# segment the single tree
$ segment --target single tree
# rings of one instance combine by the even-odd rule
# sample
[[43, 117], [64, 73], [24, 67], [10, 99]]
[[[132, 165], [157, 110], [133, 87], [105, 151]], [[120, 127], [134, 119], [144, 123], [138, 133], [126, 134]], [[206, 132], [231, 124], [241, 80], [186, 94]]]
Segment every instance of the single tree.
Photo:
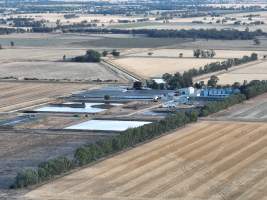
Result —
[[104, 99], [106, 104], [110, 103], [108, 101], [112, 98], [108, 95], [104, 95]]
[[260, 45], [261, 43], [259, 39], [256, 38], [252, 41], [254, 41], [254, 45]]
[[218, 83], [219, 79], [217, 76], [213, 75], [212, 75], [208, 81], [208, 86], [212, 87], [216, 87], [217, 83]]
[[107, 52], [106, 50], [102, 52], [102, 56], [105, 57], [108, 55], [108, 50]]

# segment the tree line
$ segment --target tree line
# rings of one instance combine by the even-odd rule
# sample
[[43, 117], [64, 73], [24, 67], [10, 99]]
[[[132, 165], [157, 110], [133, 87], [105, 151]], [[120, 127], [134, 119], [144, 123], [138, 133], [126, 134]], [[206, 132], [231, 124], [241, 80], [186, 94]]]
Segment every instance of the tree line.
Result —
[[179, 30], [159, 29], [161, 30], [155, 29], [118, 29], [96, 28], [85, 28], [79, 27], [81, 28], [77, 28], [63, 29], [63, 32], [77, 32], [96, 33], [101, 34], [105, 33], [120, 34], [140, 34], [155, 38], [193, 38], [210, 39], [233, 40], [239, 39], [242, 40], [249, 40], [253, 39], [258, 36], [264, 36], [267, 34], [266, 33], [259, 29], [255, 31], [242, 31], [234, 29], [223, 29], [219, 30], [215, 29], [199, 29]]
[[[206, 65], [197, 69], [194, 68], [184, 72], [182, 74], [178, 72], [172, 75], [173, 74], [165, 73], [162, 77], [162, 78], [166, 83], [167, 90], [168, 89], [178, 89], [192, 86], [193, 84], [193, 79], [194, 77], [206, 74], [224, 70], [228, 70], [229, 68], [253, 61], [257, 60], [259, 56], [255, 53], [253, 53], [249, 56], [243, 56], [242, 58], [238, 58], [228, 59], [226, 61], [218, 62], [214, 62]], [[153, 81], [147, 81], [147, 85], [153, 89], [161, 89], [163, 88], [162, 84], [158, 84]]]
[[75, 168], [89, 164], [102, 158], [125, 149], [133, 147], [141, 143], [152, 139], [184, 126], [189, 123], [196, 122], [199, 117], [206, 116], [242, 102], [245, 100], [267, 92], [267, 81], [251, 81], [249, 84], [245, 83], [240, 87], [241, 93], [232, 95], [220, 101], [209, 102], [201, 108], [185, 112], [179, 112], [168, 115], [165, 119], [136, 128], [132, 128], [125, 131], [116, 136], [111, 137], [106, 139], [100, 140], [95, 143], [85, 145], [76, 149], [73, 160], [65, 157], [56, 158], [42, 163], [35, 169], [27, 169], [18, 173], [13, 184], [12, 184], [11, 188], [21, 188], [40, 183], [52, 179], [57, 176], [69, 171]]

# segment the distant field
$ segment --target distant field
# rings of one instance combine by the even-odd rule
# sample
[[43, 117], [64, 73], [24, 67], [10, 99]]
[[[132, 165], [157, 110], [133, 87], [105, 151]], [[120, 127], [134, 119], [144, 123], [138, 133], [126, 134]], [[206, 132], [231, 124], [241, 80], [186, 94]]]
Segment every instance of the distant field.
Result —
[[[238, 12], [229, 14], [224, 14], [218, 17], [211, 16], [199, 17], [184, 18], [176, 17], [168, 20], [168, 23], [163, 22], [163, 20], [157, 21], [153, 20], [149, 22], [144, 22], [129, 24], [109, 24], [108, 26], [112, 28], [127, 29], [171, 29], [175, 30], [190, 29], [194, 28], [195, 29], [231, 29], [244, 30], [248, 27], [252, 31], [259, 29], [266, 31], [267, 29], [267, 11], [263, 11], [261, 12], [250, 12], [242, 13]], [[250, 18], [245, 16], [251, 14], [260, 14], [260, 16]], [[251, 22], [255, 22], [260, 21], [264, 22], [264, 24], [250, 24]], [[234, 24], [239, 20], [240, 24]], [[232, 20], [228, 18], [235, 18]], [[195, 22], [202, 22], [200, 23], [193, 23]], [[218, 24], [218, 19], [220, 21]]]
[[22, 83], [4, 82], [0, 82], [0, 88], [1, 92], [0, 97], [0, 112], [12, 111], [18, 109], [22, 109], [54, 100], [54, 98], [64, 95], [69, 95], [73, 92], [76, 92], [83, 89], [88, 89], [94, 87], [94, 85], [82, 84], [73, 84], [63, 83], [65, 84], [57, 83]]
[[105, 38], [97, 40], [90, 40], [83, 42], [77, 42], [71, 43], [76, 46], [87, 47], [89, 46], [99, 48], [153, 48], [166, 46], [173, 45], [177, 45], [181, 44], [185, 42], [192, 41], [192, 39], [172, 38], [155, 38], [141, 37], [127, 38], [109, 37], [105, 37]]
[[26, 194], [24, 198], [37, 200], [54, 199], [68, 200], [75, 199], [114, 200], [141, 200], [139, 199], [154, 200], [176, 199], [183, 200], [215, 200], [231, 200], [235, 199], [242, 200], [246, 200], [265, 199], [266, 195], [267, 179], [267, 147], [267, 139], [266, 135], [267, 127], [267, 123], [229, 122], [200, 122], [189, 126], [174, 133], [140, 146], [116, 156], [66, 176], [44, 185]]
[[16, 34], [4, 35], [0, 35], [0, 42], [5, 49], [6, 46], [10, 47], [10, 42], [13, 41], [15, 45], [15, 47], [19, 46], [28, 47], [48, 47], [46, 46], [55, 47], [63, 46], [65, 47], [69, 47], [73, 48], [75, 46], [71, 45], [71, 44], [75, 42], [82, 42], [86, 41], [91, 40], [101, 39], [101, 37], [87, 35], [79, 34], [71, 34], [51, 33], [26, 33], [22, 34]]
[[50, 79], [58, 79], [63, 80], [61, 79], [74, 80], [98, 80], [96, 79], [105, 80], [121, 80], [120, 77], [108, 68], [101, 64], [97, 63], [86, 63], [64, 62], [50, 62], [42, 61], [40, 62], [20, 62], [2, 63], [0, 66], [0, 77], [7, 77], [12, 76], [21, 79], [25, 78]]
[[188, 42], [176, 45], [176, 47], [174, 44], [173, 48], [184, 49], [184, 48], [187, 49], [201, 48], [206, 49], [215, 49], [220, 50], [218, 49], [227, 50], [247, 51], [266, 51], [267, 49], [267, 41], [265, 38], [261, 38], [263, 39], [260, 39], [261, 44], [259, 45], [254, 45], [254, 42], [251, 40], [204, 40], [200, 39], [195, 41]]
[[[241, 67], [237, 69], [232, 71], [230, 70], [219, 75], [218, 74], [219, 82], [217, 83], [224, 85], [228, 84], [232, 84], [235, 82], [243, 83], [245, 80], [249, 82], [249, 81], [254, 80], [267, 80], [267, 70], [266, 66], [267, 62], [265, 61], [266, 62], [261, 62], [257, 64], [249, 65], [244, 65], [244, 67], [240, 66]], [[206, 82], [210, 78], [206, 78], [202, 80]]]
[[198, 68], [203, 66], [209, 63], [218, 61], [222, 61], [224, 59], [207, 59], [185, 58], [143, 58], [127, 57], [129, 58], [124, 58], [113, 60], [112, 62], [129, 71], [142, 76], [145, 77], [157, 77], [161, 76], [165, 73], [170, 73], [181, 72], [181, 73], [187, 70], [194, 68]]
[[[167, 57], [174, 58], [178, 58], [180, 53], [184, 54], [183, 55], [183, 57], [193, 57], [193, 50], [195, 49], [176, 49], [160, 48], [162, 49], [152, 50], [154, 49], [148, 50], [150, 49], [145, 50], [137, 49], [134, 53], [134, 49], [132, 50], [133, 52], [128, 52], [129, 56], [134, 57], [164, 57], [169, 58]], [[216, 58], [222, 59], [231, 58], [240, 58], [246, 55], [249, 56], [253, 53], [257, 53], [259, 57], [263, 57], [263, 55], [267, 54], [267, 52], [263, 51], [255, 51], [235, 50], [218, 50], [214, 49], [216, 53], [217, 54], [213, 57]], [[151, 55], [148, 55], [149, 52], [154, 54]], [[126, 52], [125, 54], [127, 56], [128, 56]]]
[[7, 49], [4, 49], [0, 50], [0, 63], [5, 63], [17, 61], [56, 61], [61, 60], [63, 59], [63, 55], [66, 55], [66, 58], [69, 58], [85, 54], [86, 50], [87, 49], [76, 49], [56, 48], [11, 48]]
[[131, 21], [143, 18], [142, 16], [138, 17], [139, 16], [133, 16], [113, 15], [91, 14], [77, 14], [75, 18], [70, 18], [68, 19], [64, 18], [64, 14], [60, 13], [36, 13], [38, 14], [32, 13], [28, 13], [30, 14], [16, 14], [11, 16], [14, 17], [22, 17], [33, 18], [36, 20], [44, 20], [48, 21], [46, 24], [53, 27], [56, 26], [56, 21], [59, 20], [62, 25], [70, 25], [75, 23], [79, 23], [83, 21], [87, 21], [89, 23], [91, 22], [99, 25], [100, 27], [102, 24], [106, 25], [115, 24], [119, 24], [118, 20], [131, 20]]
[[212, 115], [208, 117], [207, 118], [207, 119], [218, 120], [225, 120], [234, 121], [232, 120], [239, 121], [260, 121], [267, 122], [267, 94], [263, 94], [263, 95], [257, 97], [249, 100], [245, 102], [242, 104], [236, 105], [228, 109]]

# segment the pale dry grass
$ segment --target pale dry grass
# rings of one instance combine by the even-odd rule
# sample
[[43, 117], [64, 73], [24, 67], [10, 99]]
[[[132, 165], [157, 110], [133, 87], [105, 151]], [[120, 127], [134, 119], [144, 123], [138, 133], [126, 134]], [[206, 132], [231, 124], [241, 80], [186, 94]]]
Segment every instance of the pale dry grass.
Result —
[[58, 83], [26, 83], [4, 82], [0, 82], [0, 88], [1, 92], [0, 97], [0, 112], [13, 111], [19, 109], [24, 109], [28, 107], [45, 103], [55, 100], [58, 97], [66, 95], [70, 95], [72, 92], [76, 92], [85, 89], [95, 88], [97, 85], [80, 84]]
[[[265, 61], [266, 62], [261, 62], [257, 64], [253, 65], [244, 65], [247, 67], [243, 67], [241, 66], [236, 70], [231, 71], [223, 73], [219, 75], [218, 74], [219, 82], [217, 83], [224, 85], [228, 84], [232, 84], [236, 82], [238, 82], [242, 84], [245, 80], [249, 82], [249, 81], [256, 80], [267, 80], [267, 70], [266, 66], [267, 62]], [[207, 82], [209, 78], [206, 78], [202, 80], [206, 82]]]
[[130, 58], [124, 58], [113, 60], [114, 63], [127, 70], [136, 74], [140, 75], [144, 77], [159, 77], [163, 75], [165, 73], [174, 73], [179, 72], [181, 73], [187, 70], [194, 68], [198, 68], [210, 63], [224, 60], [222, 59], [207, 59], [185, 58], [176, 58], [178, 59], [172, 58], [136, 58], [132, 57]]
[[[159, 49], [155, 49], [157, 50], [151, 49], [152, 50], [148, 49], [145, 50], [139, 49], [134, 50], [133, 48], [132, 51], [126, 51], [125, 50], [124, 55], [128, 55], [127, 54], [133, 57], [145, 56], [148, 57], [173, 57], [178, 58], [180, 53], [184, 54], [183, 55], [183, 57], [193, 57], [193, 50], [195, 49], [168, 49], [163, 48]], [[257, 53], [260, 58], [267, 54], [266, 51], [258, 51], [246, 50], [248, 51], [242, 50], [220, 50], [214, 49], [215, 53], [216, 51], [216, 56], [215, 54], [214, 58], [224, 59], [231, 58], [240, 58], [244, 56], [249, 56], [253, 53]], [[149, 52], [153, 53], [152, 55], [148, 55]]]
[[86, 50], [84, 49], [75, 49], [57, 48], [59, 49], [53, 48], [10, 48], [8, 49], [4, 49], [0, 50], [0, 62], [4, 63], [8, 62], [21, 61], [54, 61], [61, 60], [63, 59], [63, 55], [66, 55], [67, 58], [69, 58], [85, 54]]
[[2, 78], [11, 76], [20, 79], [28, 78], [47, 79], [69, 80], [73, 81], [80, 80], [89, 81], [93, 81], [98, 79], [103, 80], [121, 80], [119, 76], [114, 72], [105, 66], [99, 63], [87, 63], [65, 62], [50, 62], [46, 61], [34, 62], [27, 62], [20, 62], [2, 63], [0, 66], [0, 77]]
[[[24, 195], [26, 199], [37, 200], [47, 199], [62, 200], [78, 199], [111, 200], [138, 200], [142, 199], [151, 200], [177, 199], [190, 200], [202, 199], [217, 200], [232, 200], [237, 198], [245, 200], [265, 197], [265, 190], [254, 190], [253, 185], [267, 180], [267, 156], [267, 139], [266, 135], [267, 127], [266, 123], [252, 123], [244, 122], [240, 123], [224, 122], [201, 122], [189, 126], [174, 133], [148, 143], [101, 162], [90, 167], [85, 168], [40, 187]], [[243, 196], [244, 191], [251, 195]]]

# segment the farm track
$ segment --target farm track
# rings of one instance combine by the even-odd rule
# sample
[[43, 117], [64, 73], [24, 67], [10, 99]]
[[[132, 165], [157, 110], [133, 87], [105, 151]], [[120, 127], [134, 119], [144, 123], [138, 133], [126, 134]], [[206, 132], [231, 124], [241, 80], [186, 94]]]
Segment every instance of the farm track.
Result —
[[[266, 166], [267, 158], [267, 124], [263, 123], [239, 122], [215, 122], [203, 121], [186, 127], [173, 134], [167, 135], [148, 143], [87, 168], [81, 170], [50, 183], [28, 193], [25, 197], [29, 199], [65, 199], [67, 200], [77, 198], [83, 199], [110, 200], [116, 199], [123, 200], [135, 200], [182, 199], [186, 200], [195, 199], [237, 200], [241, 198], [245, 200], [254, 199], [262, 199], [267, 196], [264, 188], [266, 188], [267, 170]], [[261, 189], [254, 190], [246, 196], [242, 195], [253, 188], [256, 183]], [[263, 186], [258, 184], [262, 182]]]

